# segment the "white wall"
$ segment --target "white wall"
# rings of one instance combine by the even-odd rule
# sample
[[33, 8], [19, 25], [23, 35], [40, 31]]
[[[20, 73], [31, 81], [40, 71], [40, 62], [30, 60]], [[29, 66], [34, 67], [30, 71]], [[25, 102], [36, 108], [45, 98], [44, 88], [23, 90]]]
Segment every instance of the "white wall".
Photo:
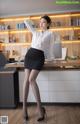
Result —
[[57, 0], [0, 0], [0, 17], [8, 16], [21, 15], [30, 15], [40, 13], [40, 14], [45, 13], [57, 13], [64, 12], [68, 11], [66, 12], [75, 11], [80, 11], [80, 4], [78, 5], [58, 5], [54, 2]]

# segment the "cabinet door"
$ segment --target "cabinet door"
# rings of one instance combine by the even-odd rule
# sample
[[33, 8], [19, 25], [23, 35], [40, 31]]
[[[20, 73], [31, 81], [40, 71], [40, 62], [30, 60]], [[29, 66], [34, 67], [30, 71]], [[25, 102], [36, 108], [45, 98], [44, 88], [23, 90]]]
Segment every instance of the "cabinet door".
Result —
[[80, 102], [80, 71], [50, 71], [49, 74], [49, 82], [48, 86], [49, 100], [51, 102]]
[[0, 71], [0, 108], [13, 108], [17, 107], [17, 106], [19, 102], [19, 90], [18, 87], [19, 89], [18, 80], [18, 74], [15, 70], [11, 70], [11, 71], [7, 69], [2, 69], [4, 70]]

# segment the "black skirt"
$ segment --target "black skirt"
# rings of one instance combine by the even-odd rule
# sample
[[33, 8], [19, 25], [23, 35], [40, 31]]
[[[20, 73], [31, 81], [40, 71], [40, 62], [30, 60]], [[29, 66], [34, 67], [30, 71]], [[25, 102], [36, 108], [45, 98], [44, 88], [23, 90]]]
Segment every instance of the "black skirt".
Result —
[[40, 50], [34, 48], [30, 48], [26, 54], [25, 56], [24, 67], [30, 69], [31, 70], [32, 69], [41, 70], [44, 64], [45, 59], [44, 54], [44, 52]]

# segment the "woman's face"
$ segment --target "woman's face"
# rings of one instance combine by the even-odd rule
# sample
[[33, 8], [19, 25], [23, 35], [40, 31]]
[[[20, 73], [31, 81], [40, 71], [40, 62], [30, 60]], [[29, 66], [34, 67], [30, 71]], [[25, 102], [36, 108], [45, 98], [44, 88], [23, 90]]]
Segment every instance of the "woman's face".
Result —
[[41, 18], [40, 21], [39, 25], [41, 29], [42, 30], [46, 30], [49, 25], [47, 22], [44, 18]]

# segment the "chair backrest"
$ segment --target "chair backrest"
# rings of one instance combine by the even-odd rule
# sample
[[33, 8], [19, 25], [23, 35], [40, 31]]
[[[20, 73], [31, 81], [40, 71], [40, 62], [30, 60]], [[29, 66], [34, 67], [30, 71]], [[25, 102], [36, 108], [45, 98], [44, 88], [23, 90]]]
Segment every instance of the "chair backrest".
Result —
[[7, 59], [1, 51], [0, 53], [0, 68], [4, 67], [7, 62]]

